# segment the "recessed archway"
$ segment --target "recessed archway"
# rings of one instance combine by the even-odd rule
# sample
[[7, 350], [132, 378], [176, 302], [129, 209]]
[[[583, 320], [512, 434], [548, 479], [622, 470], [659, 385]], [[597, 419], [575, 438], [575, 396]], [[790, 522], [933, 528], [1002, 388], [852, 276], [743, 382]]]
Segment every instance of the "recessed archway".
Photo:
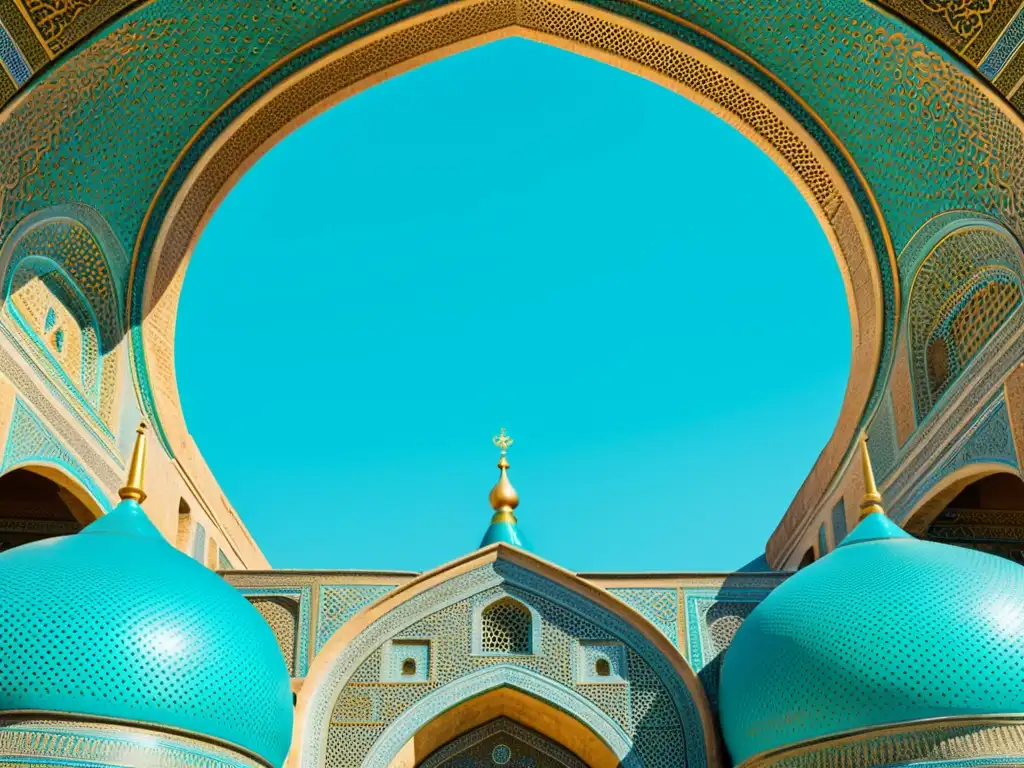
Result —
[[1003, 468], [1003, 471], [991, 471], [966, 475], [950, 484], [934, 497], [912, 518], [907, 527], [921, 538], [976, 549], [1024, 563], [1024, 482], [1018, 475]]
[[562, 710], [541, 699], [510, 687], [501, 687], [465, 701], [446, 711], [425, 725], [405, 743], [391, 761], [388, 768], [422, 765], [444, 748], [483, 726], [502, 718], [506, 718], [539, 734], [577, 757], [590, 768], [618, 768], [623, 760], [591, 729]]
[[33, 465], [14, 469], [0, 476], [0, 552], [24, 544], [49, 538], [77, 533], [86, 525], [104, 513], [87, 492], [58, 469], [44, 465]]
[[[764, 88], [708, 51], [719, 44], [694, 29], [651, 14], [646, 25], [610, 11], [559, 0], [465, 0], [406, 19], [355, 41], [339, 45], [252, 100], [232, 121], [212, 122], [180, 156], [148, 214], [134, 259], [131, 294], [135, 365], [144, 401], [172, 455], [189, 445], [173, 371], [174, 327], [182, 281], [196, 240], [218, 204], [241, 175], [280, 138], [325, 109], [383, 79], [432, 60], [503, 37], [520, 36], [580, 53], [652, 80], [700, 104], [740, 130], [778, 163], [809, 202], [836, 254], [847, 290], [854, 339], [851, 372], [838, 423], [809, 480], [800, 490], [794, 508], [810, 510], [836, 472], [866, 411], [890, 339], [885, 329], [897, 312], [898, 296], [892, 250], [869, 191], [846, 152], [824, 126], [791, 94], [763, 71]], [[754, 67], [740, 56], [735, 63]]]

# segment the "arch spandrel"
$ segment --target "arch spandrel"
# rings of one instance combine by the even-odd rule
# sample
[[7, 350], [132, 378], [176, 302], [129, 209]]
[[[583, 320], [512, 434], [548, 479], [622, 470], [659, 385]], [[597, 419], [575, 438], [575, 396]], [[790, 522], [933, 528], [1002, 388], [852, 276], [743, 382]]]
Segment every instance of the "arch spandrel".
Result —
[[[652, 756], [668, 751], [686, 757], [672, 765], [719, 765], [714, 719], [699, 681], [675, 648], [656, 628], [611, 594], [527, 553], [498, 543], [421, 576], [376, 601], [340, 628], [314, 659], [297, 701], [293, 746], [288, 765], [319, 767], [326, 757], [337, 763], [336, 744], [358, 745], [364, 752], [346, 759], [386, 768], [424, 727], [455, 706], [498, 689], [511, 689], [573, 715], [582, 725], [596, 733], [624, 765], [646, 748]], [[474, 610], [505, 596], [529, 605], [543, 621], [540, 649], [528, 655], [473, 656]], [[580, 630], [589, 639], [620, 643], [629, 653], [634, 700], [641, 702], [635, 711], [620, 701], [626, 683], [597, 684], [579, 679], [573, 648]], [[410, 637], [431, 643], [430, 683], [388, 684], [383, 694], [373, 693], [375, 682], [388, 677], [380, 668], [382, 649], [396, 638]], [[370, 726], [375, 736], [368, 745], [349, 727]], [[656, 743], [656, 737], [674, 730], [680, 735], [673, 745]], [[676, 723], [673, 729], [656, 728], [660, 716]], [[342, 741], [332, 741], [332, 729], [346, 735]], [[587, 693], [588, 687], [608, 696]]]

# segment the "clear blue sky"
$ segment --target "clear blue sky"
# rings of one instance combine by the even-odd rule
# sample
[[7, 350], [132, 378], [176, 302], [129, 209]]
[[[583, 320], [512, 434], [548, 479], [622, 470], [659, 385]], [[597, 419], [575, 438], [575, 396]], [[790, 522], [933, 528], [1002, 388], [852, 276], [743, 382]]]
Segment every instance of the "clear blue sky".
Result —
[[573, 570], [730, 570], [756, 557], [833, 430], [849, 370], [850, 325], [841, 276], [825, 237], [805, 202], [781, 170], [738, 132], [679, 96], [615, 68], [532, 42], [509, 39], [429, 64], [353, 97], [302, 127], [261, 159], [224, 200], [198, 244], [186, 279], [178, 319], [176, 363], [186, 422], [219, 480], [275, 567], [429, 569], [476, 548], [489, 520], [488, 492], [498, 473], [491, 438], [502, 425], [513, 435], [510, 476], [520, 495], [519, 523], [536, 553]]

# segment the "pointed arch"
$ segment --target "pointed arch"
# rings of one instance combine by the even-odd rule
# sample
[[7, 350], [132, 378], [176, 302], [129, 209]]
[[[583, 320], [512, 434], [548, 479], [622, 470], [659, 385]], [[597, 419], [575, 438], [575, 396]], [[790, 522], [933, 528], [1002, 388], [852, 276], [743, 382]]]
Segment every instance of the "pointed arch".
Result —
[[549, 679], [510, 664], [503, 664], [487, 668], [437, 690], [424, 698], [414, 710], [408, 710], [391, 725], [378, 740], [363, 764], [363, 768], [394, 768], [401, 764], [415, 765], [449, 741], [498, 716], [510, 716], [517, 722], [535, 730], [568, 748], [593, 768], [609, 768], [642, 766], [626, 733], [600, 708]]
[[106, 448], [113, 450], [118, 427], [121, 368], [124, 345], [123, 313], [127, 257], [109, 226], [97, 212], [86, 205], [69, 203], [39, 210], [21, 219], [0, 248], [0, 288], [2, 292], [0, 327], [24, 356], [42, 369], [52, 389], [60, 395]]
[[[523, 595], [546, 621], [559, 611], [573, 614], [592, 631], [626, 647], [647, 692], [661, 691], [661, 709], [639, 724], [639, 728], [657, 726], [656, 717], [670, 718], [685, 738], [672, 747], [680, 752], [680, 765], [719, 766], [718, 742], [712, 713], [700, 681], [670, 641], [638, 613], [606, 591], [528, 553], [498, 543], [428, 572], [378, 599], [342, 626], [315, 657], [297, 701], [292, 754], [287, 765], [317, 768], [323, 764], [330, 727], [365, 721], [378, 722], [371, 697], [355, 702], [341, 696], [349, 682], [358, 676], [358, 686], [366, 686], [374, 673], [375, 654], [394, 637], [419, 636], [424, 619], [448, 611], [457, 613], [468, 626], [474, 601], [492, 603], [491, 596], [506, 591], [517, 597]], [[495, 664], [496, 659], [483, 659], [445, 680], [432, 680], [434, 688], [416, 701], [417, 705], [452, 680], [480, 680], [471, 675], [498, 666], [515, 671], [520, 688], [545, 675], [540, 666], [543, 654]], [[554, 679], [548, 674], [545, 679], [571, 690], [579, 680]], [[448, 639], [446, 647], [464, 647], [469, 656], [468, 636], [453, 642]], [[465, 682], [466, 699], [486, 692]], [[508, 682], [489, 678], [491, 688], [507, 687]], [[571, 660], [572, 675], [576, 675], [577, 663]], [[459, 703], [460, 699], [449, 702], [447, 709]], [[559, 666], [566, 667], [564, 655]], [[431, 661], [432, 672], [439, 667]]]
[[921, 425], [955, 383], [969, 368], [1002, 327], [1015, 315], [1024, 298], [1024, 251], [1017, 239], [1000, 221], [980, 215], [952, 212], [929, 223], [905, 250], [905, 262], [913, 277], [904, 284], [907, 295], [905, 331], [915, 423]]

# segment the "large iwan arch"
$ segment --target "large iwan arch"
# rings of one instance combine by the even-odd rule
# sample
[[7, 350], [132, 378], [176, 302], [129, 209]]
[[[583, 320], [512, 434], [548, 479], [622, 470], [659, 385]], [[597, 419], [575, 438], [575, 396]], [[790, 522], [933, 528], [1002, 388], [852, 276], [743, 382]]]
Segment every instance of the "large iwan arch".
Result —
[[[162, 442], [164, 495], [154, 515], [168, 536], [175, 536], [182, 501], [204, 529], [218, 528], [217, 550], [238, 565], [263, 559], [189, 437], [175, 387], [173, 344], [177, 300], [191, 250], [208, 217], [240, 174], [283, 135], [344, 97], [411, 67], [503, 36], [518, 35], [569, 49], [647, 77], [704, 106], [735, 126], [773, 158], [801, 190], [833, 246], [846, 283], [854, 338], [852, 372], [836, 428], [765, 550], [771, 565], [796, 567], [803, 552], [835, 546], [820, 530], [833, 528], [838, 503], [855, 510], [854, 439], [865, 428], [884, 459], [882, 491], [899, 508], [912, 508], [953, 458], [957, 441], [976, 424], [1024, 353], [1016, 312], [1005, 311], [1006, 292], [968, 276], [972, 292], [961, 308], [953, 296], [932, 297], [946, 324], [924, 324], [967, 340], [942, 384], [936, 407], [923, 411], [906, 327], [908, 287], [933, 248], [950, 248], [931, 236], [958, 218], [986, 218], [1014, 244], [1024, 231], [1024, 123], [1020, 114], [1015, 0], [955, 12], [944, 4], [893, 4], [894, 14], [861, 0], [835, 4], [696, 0], [402, 0], [351, 4], [306, 0], [276, 5], [254, 0], [92, 0], [45, 13], [27, 0], [15, 0], [0, 11], [5, 44], [0, 86], [0, 239], [5, 245], [23, 223], [75, 207], [111, 235], [100, 247], [113, 268], [129, 361], [111, 387], [110, 436], [67, 402], [53, 403], [52, 388], [30, 382], [61, 378], [19, 353], [0, 360], [15, 388], [75, 452], [84, 470], [111, 498], [137, 418], [152, 421]], [[668, 135], [651, 139], [653, 151], [676, 151]], [[933, 370], [941, 372], [942, 345], [933, 343]]]

